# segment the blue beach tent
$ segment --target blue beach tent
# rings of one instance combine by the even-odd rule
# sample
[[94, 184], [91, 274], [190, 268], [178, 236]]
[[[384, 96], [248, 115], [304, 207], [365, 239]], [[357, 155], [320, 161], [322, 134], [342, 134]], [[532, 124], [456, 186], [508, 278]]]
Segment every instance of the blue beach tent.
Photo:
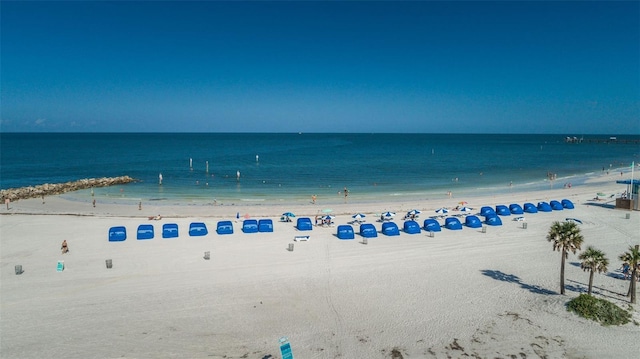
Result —
[[254, 219], [247, 219], [243, 221], [242, 231], [245, 233], [257, 233], [258, 231], [258, 221]]
[[312, 223], [310, 218], [307, 217], [297, 218], [297, 223], [296, 228], [300, 231], [305, 231], [312, 230]]
[[392, 222], [384, 222], [382, 225], [382, 231], [381, 229], [382, 234], [384, 234], [388, 236], [396, 236], [400, 234], [399, 229], [396, 223]]
[[233, 225], [231, 221], [219, 221], [217, 224], [217, 228], [216, 230], [217, 234], [221, 235], [226, 234], [232, 234], [234, 233], [233, 229]]
[[118, 226], [114, 227], [109, 228], [109, 242], [125, 241], [127, 236], [126, 235], [126, 228], [123, 226]]
[[142, 224], [138, 226], [137, 233], [137, 239], [140, 240], [144, 240], [153, 239], [154, 237], [154, 229], [153, 225], [149, 224]]
[[163, 225], [162, 236], [164, 238], [175, 238], [179, 236], [178, 225], [174, 223], [168, 223]]
[[496, 215], [485, 216], [485, 222], [487, 225], [496, 226], [501, 226], [502, 224], [501, 218]]
[[495, 210], [491, 207], [487, 206], [483, 206], [482, 208], [481, 206], [480, 214], [484, 216], [490, 215], [492, 214], [496, 214]]
[[518, 204], [513, 203], [515, 204], [509, 204], [509, 212], [510, 210], [511, 214], [518, 215], [525, 213], [524, 212], [522, 207]]
[[365, 223], [360, 225], [360, 234], [362, 237], [369, 238], [373, 238], [377, 237], [377, 231], [374, 225], [370, 223]]
[[504, 205], [497, 205], [495, 211], [497, 215], [504, 216], [510, 216], [511, 214], [511, 213], [508, 207]]
[[462, 225], [458, 218], [453, 217], [449, 217], [445, 219], [445, 226], [447, 229], [454, 230], [460, 230], [462, 229]]
[[537, 207], [532, 203], [525, 203], [524, 206], [524, 212], [531, 213], [537, 213], [538, 211]]
[[412, 220], [407, 220], [409, 221], [405, 221], [403, 226], [404, 228], [404, 232], [408, 234], [417, 234], [421, 232], [420, 226], [417, 222]]
[[574, 209], [574, 205], [571, 201], [567, 199], [563, 199], [562, 201], [561, 199], [561, 203], [565, 209]]
[[441, 231], [441, 227], [438, 221], [432, 218], [429, 218], [424, 220], [423, 227], [425, 231], [434, 232], [439, 232]]
[[563, 205], [558, 201], [556, 200], [552, 200], [551, 202], [550, 200], [550, 205], [553, 210], [559, 211], [564, 209]]
[[537, 207], [540, 212], [551, 212], [552, 210], [551, 205], [550, 207], [549, 203], [542, 201], [543, 202], [538, 202], [538, 203]]
[[337, 228], [337, 237], [342, 240], [351, 240], [355, 238], [355, 236], [353, 228], [351, 225], [339, 225]]
[[270, 219], [260, 219], [258, 222], [258, 231], [261, 232], [273, 232], [273, 221]]
[[208, 234], [208, 231], [206, 226], [205, 223], [199, 222], [194, 222], [190, 224], [189, 233], [190, 236], [204, 236]]
[[480, 219], [476, 216], [474, 215], [470, 215], [465, 218], [465, 224], [467, 227], [474, 228], [478, 228], [482, 227], [482, 223]]

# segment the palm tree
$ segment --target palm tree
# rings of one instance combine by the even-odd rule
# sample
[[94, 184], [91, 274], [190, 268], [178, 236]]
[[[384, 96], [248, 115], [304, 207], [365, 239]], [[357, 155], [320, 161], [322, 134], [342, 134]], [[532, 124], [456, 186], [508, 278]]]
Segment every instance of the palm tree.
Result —
[[585, 271], [590, 271], [589, 279], [588, 294], [591, 295], [592, 293], [593, 280], [595, 272], [601, 273], [607, 271], [607, 265], [609, 264], [609, 260], [605, 257], [605, 253], [590, 246], [586, 248], [586, 250], [579, 255], [579, 259], [582, 260], [581, 264], [581, 268]]
[[561, 253], [560, 293], [565, 294], [564, 276], [565, 272], [565, 261], [568, 256], [568, 252], [570, 251], [575, 254], [577, 250], [579, 250], [584, 240], [579, 228], [575, 222], [562, 222], [554, 221], [551, 226], [547, 238], [548, 241], [553, 243], [553, 250], [562, 252]]
[[624, 262], [629, 263], [632, 271], [630, 284], [627, 296], [631, 296], [630, 301], [634, 305], [636, 302], [636, 280], [638, 273], [638, 266], [640, 262], [640, 250], [638, 245], [634, 246], [630, 246], [628, 251], [619, 256], [619, 259]]

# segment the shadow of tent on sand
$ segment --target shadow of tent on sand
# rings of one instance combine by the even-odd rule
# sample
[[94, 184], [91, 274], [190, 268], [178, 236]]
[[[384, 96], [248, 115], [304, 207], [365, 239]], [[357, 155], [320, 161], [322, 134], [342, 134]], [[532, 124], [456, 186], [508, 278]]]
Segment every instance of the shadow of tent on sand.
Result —
[[519, 277], [515, 275], [511, 274], [507, 274], [500, 271], [492, 270], [481, 270], [481, 273], [484, 275], [494, 279], [506, 282], [518, 284], [522, 288], [527, 290], [533, 293], [539, 294], [550, 295], [556, 295], [559, 293], [546, 289], [542, 288], [538, 286], [525, 283], [523, 283]]

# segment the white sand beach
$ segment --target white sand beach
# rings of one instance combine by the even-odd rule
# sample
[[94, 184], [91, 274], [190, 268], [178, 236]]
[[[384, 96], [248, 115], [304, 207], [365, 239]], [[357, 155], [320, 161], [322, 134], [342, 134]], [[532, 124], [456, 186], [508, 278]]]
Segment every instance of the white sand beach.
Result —
[[[608, 274], [595, 275], [594, 294], [628, 308], [627, 281], [617, 278], [621, 264], [617, 257], [640, 241], [640, 213], [611, 208], [615, 200], [592, 201], [597, 192], [621, 193], [626, 187], [614, 183], [620, 176], [602, 176], [585, 185], [529, 193], [507, 192], [501, 196], [420, 200], [360, 204], [352, 193], [349, 203], [330, 203], [336, 225], [349, 223], [353, 213], [361, 212], [380, 230], [376, 215], [385, 210], [398, 212], [395, 222], [402, 226], [402, 214], [414, 208], [421, 210], [419, 224], [441, 206], [454, 208], [460, 200], [479, 211], [480, 206], [570, 199], [576, 209], [525, 215], [527, 226], [503, 216], [503, 226], [452, 231], [445, 229], [431, 237], [426, 233], [388, 237], [381, 234], [364, 244], [358, 234], [355, 240], [338, 240], [335, 227], [314, 227], [307, 242], [296, 242], [293, 251], [286, 250], [298, 232], [294, 223], [278, 222], [281, 213], [287, 211], [312, 218], [325, 207], [320, 198], [318, 204], [297, 205], [151, 206], [124, 205], [68, 201], [58, 196], [18, 201], [0, 210], [0, 358], [280, 358], [278, 338], [289, 337], [295, 358], [635, 358], [640, 352], [640, 325], [605, 327], [566, 311], [565, 303], [587, 289], [588, 273], [580, 270], [577, 255], [570, 254], [566, 271], [567, 295], [559, 295], [560, 255], [545, 238], [552, 221], [580, 218], [585, 247], [591, 245], [605, 252], [610, 261]], [[274, 233], [244, 234], [235, 213], [274, 220]], [[151, 240], [136, 240], [136, 227], [145, 223], [154, 224], [157, 236]], [[122, 242], [108, 242], [108, 228], [121, 225], [127, 227], [128, 239]], [[178, 223], [180, 237], [163, 240], [159, 232], [163, 223]], [[187, 232], [190, 222], [205, 222], [210, 233], [203, 237], [190, 237]], [[214, 232], [218, 220], [234, 220], [234, 235], [219, 235]], [[70, 253], [62, 255], [59, 244], [68, 241]], [[56, 272], [57, 260], [64, 260], [65, 271]], [[640, 323], [640, 311], [635, 306], [633, 319]], [[24, 273], [15, 275], [14, 265], [22, 265]], [[149, 222], [148, 217], [161, 214], [162, 220]], [[114, 267], [108, 269], [104, 262], [111, 258]], [[210, 260], [202, 258], [209, 250]]]

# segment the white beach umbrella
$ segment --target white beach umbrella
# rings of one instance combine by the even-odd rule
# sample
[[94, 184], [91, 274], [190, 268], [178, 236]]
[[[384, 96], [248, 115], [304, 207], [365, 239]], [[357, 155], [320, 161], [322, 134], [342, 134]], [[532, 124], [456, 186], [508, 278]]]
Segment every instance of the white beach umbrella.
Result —
[[445, 214], [449, 212], [449, 210], [443, 207], [444, 208], [440, 208], [435, 211], [435, 213], [440, 214]]

